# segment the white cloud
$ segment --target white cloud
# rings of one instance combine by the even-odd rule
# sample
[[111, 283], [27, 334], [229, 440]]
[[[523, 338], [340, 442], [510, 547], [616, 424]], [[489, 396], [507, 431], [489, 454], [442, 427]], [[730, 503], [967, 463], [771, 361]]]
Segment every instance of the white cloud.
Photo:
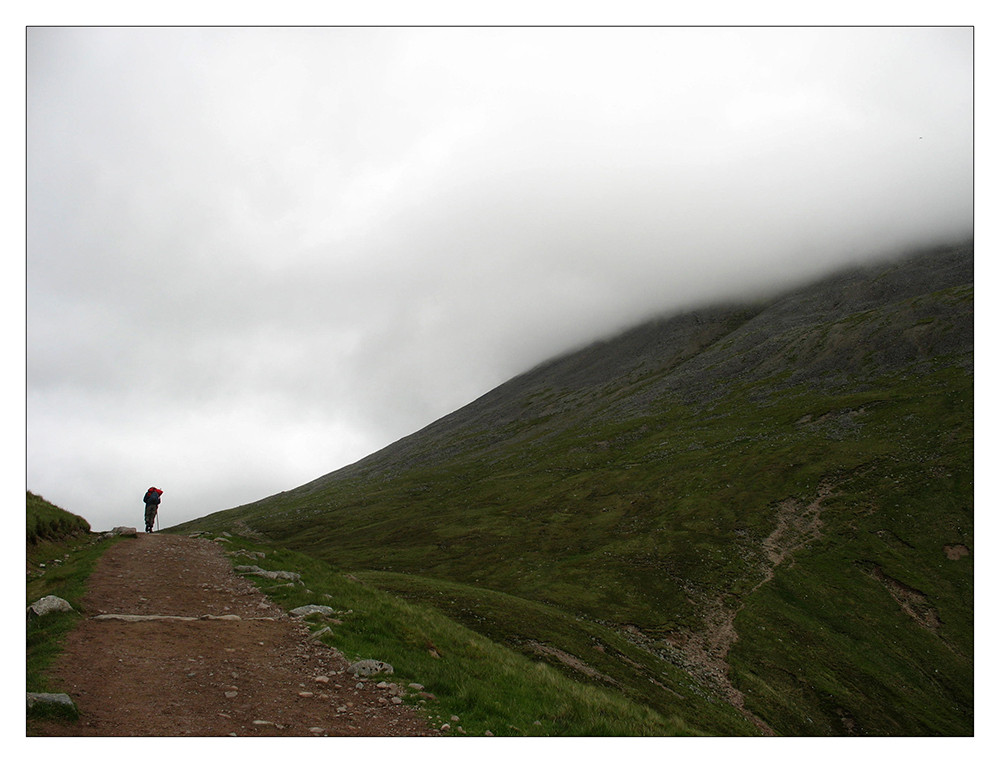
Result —
[[[686, 29], [680, 28], [31, 29], [28, 38], [28, 487], [102, 525], [120, 524], [117, 512], [152, 482], [169, 481], [178, 521], [295, 486], [423, 426], [548, 356], [657, 312], [767, 286], [887, 247], [969, 232], [971, 225], [971, 29]], [[161, 429], [154, 444], [143, 435], [154, 420]]]

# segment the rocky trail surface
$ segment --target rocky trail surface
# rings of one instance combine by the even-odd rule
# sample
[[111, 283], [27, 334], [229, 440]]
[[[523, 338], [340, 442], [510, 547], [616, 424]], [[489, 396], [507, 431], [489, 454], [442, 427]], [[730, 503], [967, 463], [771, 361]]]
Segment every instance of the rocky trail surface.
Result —
[[[252, 584], [236, 575], [222, 550], [210, 541], [170, 535], [140, 533], [136, 539], [117, 543], [107, 551], [92, 575], [84, 603], [87, 617], [68, 635], [64, 651], [52, 670], [54, 681], [73, 698], [81, 714], [78, 723], [38, 721], [35, 733], [52, 736], [427, 736], [437, 734], [411, 705], [393, 703], [399, 688], [384, 681], [359, 679], [345, 670], [350, 663], [338, 652], [310, 638], [309, 629], [268, 600]], [[118, 619], [108, 615], [141, 616]]]

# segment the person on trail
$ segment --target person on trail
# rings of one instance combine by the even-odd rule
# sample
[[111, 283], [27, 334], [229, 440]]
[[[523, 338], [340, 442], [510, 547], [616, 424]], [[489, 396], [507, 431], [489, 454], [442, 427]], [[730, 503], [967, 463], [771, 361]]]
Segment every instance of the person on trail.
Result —
[[160, 495], [164, 492], [156, 487], [150, 487], [146, 493], [143, 500], [145, 505], [145, 530], [148, 534], [153, 531], [153, 527], [160, 501]]

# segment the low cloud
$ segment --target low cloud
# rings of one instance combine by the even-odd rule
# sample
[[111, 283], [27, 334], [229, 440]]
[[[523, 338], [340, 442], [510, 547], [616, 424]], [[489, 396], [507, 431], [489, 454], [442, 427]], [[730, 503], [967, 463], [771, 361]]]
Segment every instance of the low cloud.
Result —
[[28, 34], [28, 487], [101, 526], [137, 522], [141, 494], [150, 483], [165, 488], [163, 512], [180, 521], [287, 489], [349, 463], [453, 410], [541, 360], [657, 313], [771, 289], [886, 250], [970, 235], [972, 224], [972, 29], [656, 29], [37, 29]]

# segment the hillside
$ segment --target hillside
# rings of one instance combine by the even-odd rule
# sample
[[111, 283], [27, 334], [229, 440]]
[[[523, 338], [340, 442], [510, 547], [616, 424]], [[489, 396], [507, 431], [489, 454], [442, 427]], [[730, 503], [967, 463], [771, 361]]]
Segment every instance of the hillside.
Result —
[[28, 491], [26, 495], [26, 542], [30, 545], [36, 545], [40, 542], [61, 540], [65, 538], [90, 532], [90, 524], [84, 519], [50, 503], [43, 498]]
[[397, 443], [304, 486], [177, 527], [251, 533], [335, 564], [367, 583], [432, 604], [469, 627], [588, 681], [613, 687], [665, 715], [675, 715], [710, 734], [968, 735], [973, 729], [973, 254], [971, 243], [846, 271], [770, 299], [744, 305], [720, 305], [656, 320], [541, 365]]

